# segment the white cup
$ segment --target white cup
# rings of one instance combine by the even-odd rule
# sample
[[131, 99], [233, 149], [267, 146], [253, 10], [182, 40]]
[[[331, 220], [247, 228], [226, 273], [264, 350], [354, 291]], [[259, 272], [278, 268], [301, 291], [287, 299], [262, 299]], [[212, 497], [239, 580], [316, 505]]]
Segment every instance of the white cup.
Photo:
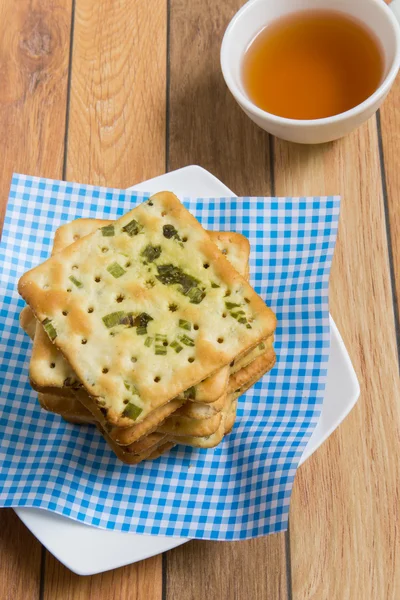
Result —
[[[400, 66], [400, 27], [395, 15], [399, 18], [399, 0], [393, 2], [394, 12], [381, 0], [250, 0], [234, 16], [225, 33], [221, 49], [221, 67], [225, 82], [236, 100], [248, 116], [263, 129], [280, 138], [290, 141], [308, 144], [328, 142], [346, 135], [360, 125], [375, 113], [388, 93], [394, 81]], [[286, 15], [314, 9], [325, 9], [338, 11], [355, 18], [372, 30], [380, 41], [384, 52], [384, 72], [380, 86], [372, 95], [359, 105], [343, 113], [326, 118], [311, 120], [288, 119], [271, 114], [256, 106], [249, 98], [243, 86], [242, 73], [242, 60], [248, 46], [257, 34], [268, 24]]]

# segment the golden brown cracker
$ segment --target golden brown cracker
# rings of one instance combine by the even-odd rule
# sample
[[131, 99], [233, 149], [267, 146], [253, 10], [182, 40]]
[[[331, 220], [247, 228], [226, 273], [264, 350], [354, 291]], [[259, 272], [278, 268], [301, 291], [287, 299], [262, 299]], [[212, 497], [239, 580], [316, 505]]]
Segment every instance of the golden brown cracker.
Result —
[[[275, 327], [275, 316], [211, 241], [205, 231], [172, 193], [159, 193], [114, 223], [112, 236], [103, 228], [79, 240], [23, 276], [18, 289], [42, 323], [53, 342], [65, 355], [87, 390], [106, 411], [106, 420], [117, 425], [126, 426], [142, 420], [155, 409], [205, 378], [270, 335]], [[190, 324], [190, 334], [180, 332], [180, 321]], [[145, 336], [138, 335], [136, 329], [145, 329]], [[132, 373], [132, 356], [138, 364]], [[154, 339], [151, 346], [144, 343], [149, 338]], [[178, 344], [182, 349], [178, 351], [170, 344]], [[167, 355], [161, 350], [168, 343]], [[152, 321], [142, 318], [143, 314], [148, 315]], [[147, 286], [150, 277], [153, 283], [151, 287]], [[145, 305], [147, 313], [141, 312]]]

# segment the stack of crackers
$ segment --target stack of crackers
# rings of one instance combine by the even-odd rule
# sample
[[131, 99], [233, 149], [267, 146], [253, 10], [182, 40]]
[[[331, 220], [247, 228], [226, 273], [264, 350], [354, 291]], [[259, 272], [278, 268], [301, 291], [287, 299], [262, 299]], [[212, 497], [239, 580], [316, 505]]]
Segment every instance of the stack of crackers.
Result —
[[178, 444], [207, 448], [217, 446], [234, 425], [238, 397], [274, 366], [273, 336], [276, 325], [275, 316], [248, 283], [250, 247], [247, 238], [237, 233], [207, 232], [172, 193], [162, 192], [155, 195], [116, 221], [78, 219], [56, 230], [52, 256], [45, 262], [21, 276], [18, 289], [28, 305], [21, 313], [21, 326], [34, 339], [30, 365], [30, 381], [43, 408], [61, 415], [71, 423], [94, 423], [120, 460], [130, 464], [156, 458]]

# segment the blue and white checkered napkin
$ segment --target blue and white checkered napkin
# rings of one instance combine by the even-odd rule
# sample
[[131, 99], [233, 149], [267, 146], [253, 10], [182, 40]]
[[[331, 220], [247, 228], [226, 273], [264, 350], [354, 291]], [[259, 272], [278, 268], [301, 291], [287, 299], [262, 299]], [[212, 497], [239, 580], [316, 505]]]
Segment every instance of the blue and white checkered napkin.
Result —
[[291, 491], [298, 462], [318, 420], [324, 393], [329, 352], [328, 279], [338, 223], [339, 199], [335, 197], [307, 198], [251, 198], [185, 199], [185, 204], [207, 229], [242, 232], [251, 242], [251, 282], [276, 313], [278, 318], [275, 346], [278, 358], [276, 367], [239, 400], [237, 421], [232, 433], [216, 449], [202, 450], [179, 446], [158, 460], [145, 462], [137, 466], [127, 466], [118, 461], [94, 427], [69, 425], [58, 416], [42, 411], [28, 381], [30, 342], [19, 326], [18, 315], [24, 304], [16, 292], [18, 277], [50, 255], [54, 230], [61, 224], [79, 217], [116, 218], [150, 195], [15, 175], [12, 182], [0, 251], [0, 288], [5, 295], [1, 300], [0, 380], [1, 430], [0, 470], [0, 506], [40, 507], [88, 524], [108, 529], [218, 540], [246, 539], [286, 529]]

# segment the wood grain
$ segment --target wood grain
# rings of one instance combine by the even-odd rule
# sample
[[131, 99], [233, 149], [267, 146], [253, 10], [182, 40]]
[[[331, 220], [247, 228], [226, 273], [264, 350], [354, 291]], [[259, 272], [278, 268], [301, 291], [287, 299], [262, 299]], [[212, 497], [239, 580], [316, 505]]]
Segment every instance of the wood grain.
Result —
[[250, 121], [236, 103], [225, 85], [220, 69], [219, 54], [223, 34], [231, 18], [243, 3], [239, 0], [227, 0], [217, 3], [211, 0], [170, 0], [170, 82], [169, 105], [169, 148], [168, 167], [172, 170], [191, 164], [198, 164], [209, 170], [237, 193], [269, 194], [271, 190], [269, 144], [269, 136]]
[[[150, 11], [146, 0], [128, 0], [117, 2], [94, 2], [90, 0], [76, 0], [75, 9], [66, 169], [66, 179], [123, 188], [161, 173], [165, 167], [166, 93], [166, 6], [164, 0], [153, 0]], [[162, 590], [162, 556], [157, 557], [108, 573], [84, 578], [74, 575], [47, 553], [44, 588], [44, 600], [88, 600], [136, 599], [161, 600]]]
[[282, 600], [288, 598], [286, 574], [284, 534], [277, 534], [265, 538], [239, 542], [222, 542], [192, 541], [171, 551], [167, 555], [166, 590], [166, 600], [205, 600], [251, 600]]
[[395, 82], [392, 90], [385, 101], [380, 111], [380, 120], [386, 189], [387, 193], [388, 225], [390, 233], [392, 256], [392, 263], [395, 280], [395, 295], [397, 302], [397, 316], [400, 320], [400, 213], [399, 209], [400, 197], [400, 176], [399, 159], [400, 137], [400, 113], [399, 109], [400, 97], [400, 77], [398, 76]]
[[43, 600], [156, 600], [161, 599], [161, 574], [159, 566], [159, 557], [154, 557], [140, 563], [97, 575], [86, 577], [75, 575], [53, 558], [49, 560], [46, 569], [46, 583], [44, 590]]
[[398, 401], [400, 394], [389, 266], [376, 123], [375, 117], [357, 132], [335, 143], [317, 147], [303, 147], [277, 141], [275, 145], [275, 174], [277, 194], [309, 194], [342, 193], [342, 204], [339, 235], [331, 278], [331, 311], [341, 332], [358, 375], [362, 391], [359, 401], [347, 419], [320, 449], [301, 467], [296, 478], [290, 513], [290, 530], [293, 594], [295, 600], [327, 598], [331, 600], [351, 600], [360, 598], [394, 600], [400, 597], [400, 556], [398, 522], [400, 467], [400, 407]]
[[151, 9], [147, 0], [122, 0], [115, 2], [76, 0], [69, 125], [68, 132], [68, 158], [66, 176], [68, 180], [94, 183], [111, 187], [125, 187], [163, 173], [165, 165], [166, 59], [166, 0], [152, 0]]
[[52, 177], [61, 176], [64, 146], [64, 137], [71, 7], [71, 0], [33, 0], [29, 3], [1, 0], [0, 6], [0, 134], [2, 153], [0, 164], [0, 223], [3, 222], [11, 178], [13, 171]]
[[[35, 0], [15, 3], [11, 0], [1, 0], [0, 5], [0, 135], [2, 151], [0, 165], [0, 225], [3, 221], [11, 178], [13, 171], [58, 178], [62, 176], [67, 88], [69, 40], [71, 16], [71, 0]], [[25, 527], [12, 510], [3, 508], [0, 512], [0, 597], [5, 600], [35, 600], [39, 597], [41, 556], [41, 545]]]
[[[217, 3], [210, 0], [170, 0], [170, 51], [169, 148], [168, 165], [171, 170], [191, 164], [198, 164], [210, 170], [237, 193], [271, 194], [269, 143], [268, 135], [251, 123], [236, 104], [226, 87], [219, 67], [219, 51], [223, 33], [229, 21], [243, 2], [235, 0]], [[263, 600], [268, 598], [279, 600], [287, 599], [285, 540], [283, 534], [245, 542], [222, 543], [208, 542], [192, 542], [167, 553], [166, 600], [232, 600], [236, 599]]]
[[0, 596], [1, 600], [35, 600], [39, 597], [40, 581], [41, 545], [27, 529], [11, 509], [1, 509], [0, 514], [0, 579], [1, 583]]

